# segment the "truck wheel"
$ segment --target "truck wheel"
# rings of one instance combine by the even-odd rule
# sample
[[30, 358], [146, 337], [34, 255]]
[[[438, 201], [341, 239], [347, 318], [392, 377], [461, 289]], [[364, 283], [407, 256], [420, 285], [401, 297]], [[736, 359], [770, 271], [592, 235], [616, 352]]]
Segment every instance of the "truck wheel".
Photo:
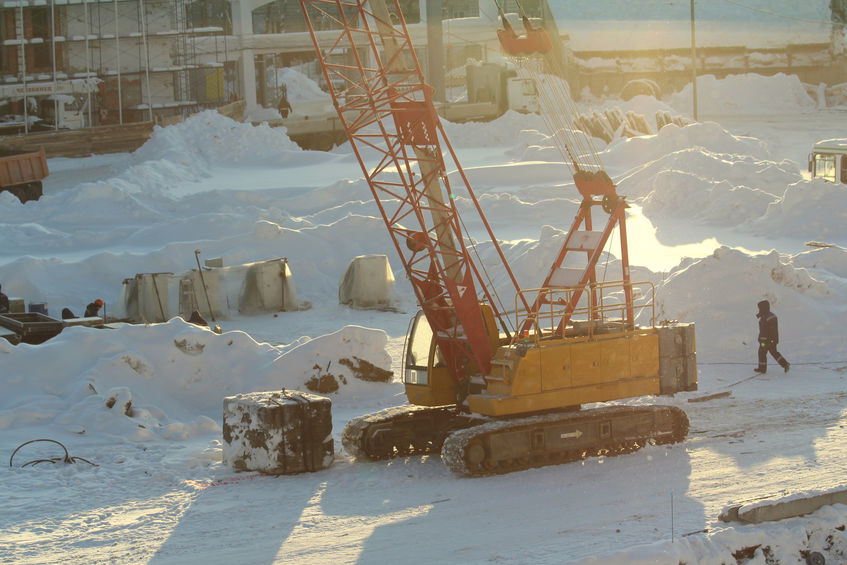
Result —
[[42, 183], [41, 181], [36, 181], [28, 184], [25, 190], [26, 200], [24, 201], [30, 201], [28, 200], [36, 201], [40, 199], [43, 194]]

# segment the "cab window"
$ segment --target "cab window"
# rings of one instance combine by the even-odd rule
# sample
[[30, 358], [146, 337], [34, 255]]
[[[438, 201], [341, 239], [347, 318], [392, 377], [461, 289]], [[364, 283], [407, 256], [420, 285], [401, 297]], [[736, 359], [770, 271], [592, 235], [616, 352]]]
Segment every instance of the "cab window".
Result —
[[406, 347], [406, 355], [404, 371], [404, 382], [408, 384], [423, 385], [428, 385], [428, 367], [429, 353], [433, 336], [431, 328], [423, 312], [419, 311], [413, 322]]
[[[433, 338], [433, 333], [428, 321], [421, 310], [417, 315], [412, 325], [412, 329], [408, 337], [404, 373], [404, 383], [423, 385], [428, 384], [428, 372], [429, 354]], [[436, 347], [434, 367], [444, 366], [444, 361], [439, 348]]]
[[824, 178], [822, 179], [832, 182], [836, 182], [836, 156], [823, 154], [815, 154], [815, 178]]

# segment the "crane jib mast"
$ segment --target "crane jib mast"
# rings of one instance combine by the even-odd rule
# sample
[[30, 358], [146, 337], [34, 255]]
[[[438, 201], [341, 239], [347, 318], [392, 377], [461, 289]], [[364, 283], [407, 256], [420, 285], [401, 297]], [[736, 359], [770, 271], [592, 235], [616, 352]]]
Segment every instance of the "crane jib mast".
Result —
[[[445, 362], [454, 378], [463, 381], [469, 367], [487, 374], [493, 352], [479, 302], [482, 297], [488, 304], [496, 304], [475, 262], [471, 259], [456, 207], [455, 188], [446, 174], [445, 156], [457, 170], [460, 183], [479, 215], [516, 291], [517, 282], [443, 131], [432, 100], [432, 89], [426, 84], [397, 4], [392, 13], [384, 1], [366, 2], [316, 1], [300, 2], [334, 103], [418, 300], [434, 332]], [[509, 327], [495, 307], [500, 328], [509, 333]], [[365, 153], [376, 153], [376, 162], [366, 166]], [[333, 29], [321, 30], [328, 21]]]

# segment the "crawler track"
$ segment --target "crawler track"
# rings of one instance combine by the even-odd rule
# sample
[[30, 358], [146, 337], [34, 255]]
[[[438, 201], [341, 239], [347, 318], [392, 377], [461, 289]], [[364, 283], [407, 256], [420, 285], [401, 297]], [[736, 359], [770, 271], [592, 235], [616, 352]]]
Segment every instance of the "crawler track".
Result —
[[439, 452], [445, 439], [451, 432], [489, 421], [472, 415], [458, 413], [453, 406], [432, 407], [410, 406], [398, 406], [355, 418], [347, 424], [342, 434], [342, 444], [348, 453], [358, 459], [382, 460], [405, 455], [419, 455]]
[[359, 417], [349, 422], [343, 433], [342, 442], [346, 451], [358, 459], [382, 460], [400, 456], [440, 453], [445, 463], [455, 473], [470, 476], [501, 474], [536, 467], [566, 463], [594, 456], [612, 456], [633, 452], [648, 444], [663, 444], [684, 441], [688, 431], [688, 418], [681, 409], [670, 406], [620, 406], [577, 411], [550, 413], [531, 417], [508, 419], [495, 419], [457, 413], [453, 407], [434, 407], [402, 406]]
[[530, 468], [571, 462], [594, 456], [612, 456], [633, 452], [650, 443], [657, 444], [675, 443], [685, 439], [689, 425], [687, 415], [678, 408], [670, 406], [652, 406], [638, 407], [620, 406], [565, 413], [559, 413], [509, 420], [498, 420], [452, 433], [445, 440], [441, 454], [446, 465], [455, 473], [471, 476], [501, 474]]

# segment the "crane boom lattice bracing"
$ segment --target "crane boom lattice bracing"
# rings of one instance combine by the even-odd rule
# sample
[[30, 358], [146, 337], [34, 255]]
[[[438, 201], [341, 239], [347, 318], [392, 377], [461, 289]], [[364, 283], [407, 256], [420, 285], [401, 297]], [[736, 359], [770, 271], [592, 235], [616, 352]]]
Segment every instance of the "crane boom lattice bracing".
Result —
[[[490, 304], [496, 303], [467, 249], [456, 206], [458, 187], [474, 204], [499, 255], [503, 256], [438, 120], [432, 100], [432, 89], [426, 84], [410, 38], [397, 3], [329, 0], [300, 2], [336, 108], [422, 308], [439, 341], [439, 347], [455, 379], [462, 380], [469, 359], [480, 370], [487, 372], [492, 354], [479, 304], [478, 288]], [[457, 169], [460, 186], [455, 186], [447, 176], [445, 158]], [[509, 278], [515, 280], [503, 259]], [[333, 29], [321, 30], [328, 22]]]

